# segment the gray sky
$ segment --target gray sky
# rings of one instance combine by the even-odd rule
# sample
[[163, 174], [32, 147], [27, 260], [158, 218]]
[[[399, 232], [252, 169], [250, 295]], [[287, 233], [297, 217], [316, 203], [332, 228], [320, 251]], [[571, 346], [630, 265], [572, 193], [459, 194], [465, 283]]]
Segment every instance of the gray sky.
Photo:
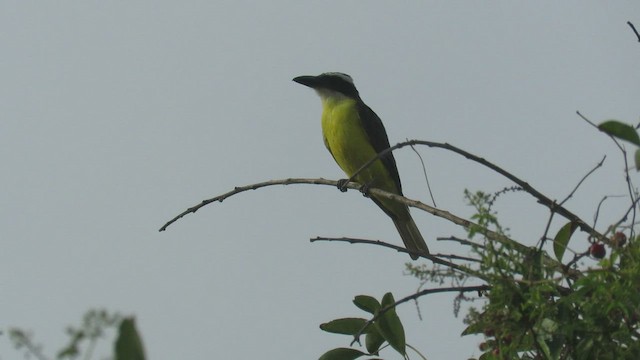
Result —
[[[401, 244], [393, 224], [376, 206], [355, 192], [341, 193], [333, 188], [306, 186], [270, 188], [239, 195], [189, 216], [159, 234], [156, 229], [186, 207], [242, 184], [287, 177], [343, 177], [322, 143], [319, 124], [320, 102], [312, 91], [290, 81], [294, 76], [339, 70], [353, 76], [363, 98], [384, 121], [392, 144], [408, 138], [449, 142], [491, 160], [518, 175], [553, 198], [561, 198], [607, 153], [606, 165], [586, 182], [568, 206], [589, 221], [602, 195], [624, 194], [623, 163], [611, 142], [574, 115], [577, 109], [597, 123], [610, 117], [636, 124], [640, 112], [638, 100], [640, 46], [625, 21], [640, 23], [639, 1], [498, 2], [429, 2], [391, 6], [384, 2], [262, 2], [162, 1], [144, 2], [2, 1], [0, 15], [0, 157], [4, 170], [0, 180], [0, 276], [2, 327], [20, 326], [34, 331], [51, 355], [63, 344], [65, 325], [78, 322], [85, 309], [100, 307], [136, 315], [150, 359], [206, 359], [217, 358], [314, 359], [332, 347], [348, 345], [348, 338], [320, 332], [318, 324], [337, 317], [363, 315], [350, 303], [354, 295], [394, 293], [397, 298], [412, 293], [419, 283], [402, 273], [407, 257], [381, 248], [333, 243], [308, 243], [314, 236], [348, 236], [378, 239]], [[424, 297], [420, 302], [424, 321], [418, 321], [413, 304], [399, 308], [411, 343], [431, 359], [462, 358], [479, 354], [477, 338], [459, 338], [464, 325], [452, 315], [452, 294]], [[496, 191], [510, 183], [476, 165], [441, 150], [421, 149], [439, 207], [467, 217], [471, 212], [461, 199], [464, 188]], [[542, 233], [547, 213], [525, 194], [505, 197], [497, 206], [515, 238], [533, 245]], [[433, 252], [466, 253], [459, 245], [435, 242], [436, 236], [464, 235], [463, 230], [415, 210], [414, 217]], [[395, 153], [406, 195], [428, 202], [421, 166], [412, 150]], [[621, 215], [614, 199], [603, 210], [601, 226]], [[17, 356], [3, 335], [0, 357], [9, 359]], [[577, 240], [575, 249], [587, 248]]]

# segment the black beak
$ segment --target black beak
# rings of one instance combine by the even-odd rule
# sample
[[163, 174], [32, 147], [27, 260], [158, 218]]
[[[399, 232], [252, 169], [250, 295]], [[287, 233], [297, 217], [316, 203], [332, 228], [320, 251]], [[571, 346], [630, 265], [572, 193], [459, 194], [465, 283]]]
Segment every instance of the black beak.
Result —
[[311, 88], [316, 88], [319, 84], [318, 77], [316, 76], [298, 76], [293, 79], [293, 81]]

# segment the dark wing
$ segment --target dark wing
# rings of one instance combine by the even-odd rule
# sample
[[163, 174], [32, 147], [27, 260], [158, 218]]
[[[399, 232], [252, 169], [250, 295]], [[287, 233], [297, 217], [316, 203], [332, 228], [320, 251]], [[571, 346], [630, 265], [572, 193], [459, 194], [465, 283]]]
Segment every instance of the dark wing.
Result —
[[[375, 151], [379, 153], [390, 147], [387, 135], [385, 129], [381, 120], [374, 111], [370, 108], [362, 101], [358, 101], [358, 113], [366, 133]], [[400, 195], [402, 195], [402, 191], [400, 179], [395, 160], [391, 151], [381, 158], [382, 161], [395, 183]]]

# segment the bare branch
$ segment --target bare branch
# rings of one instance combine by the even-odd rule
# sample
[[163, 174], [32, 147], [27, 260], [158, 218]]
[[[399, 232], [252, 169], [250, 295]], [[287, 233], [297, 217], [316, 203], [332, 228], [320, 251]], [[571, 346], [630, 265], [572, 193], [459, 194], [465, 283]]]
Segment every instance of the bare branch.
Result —
[[431, 199], [434, 207], [437, 207], [437, 205], [432, 192], [429, 181], [424, 161], [421, 155], [416, 149], [413, 145], [411, 148], [416, 154], [420, 160], [422, 166], [423, 172], [429, 193]]
[[[631, 222], [634, 223], [636, 218], [636, 207], [638, 200], [636, 195], [633, 189], [634, 189], [629, 172], [629, 169], [627, 157], [627, 153], [625, 148], [616, 138], [609, 134], [607, 134], [609, 137], [615, 144], [621, 152], [623, 157], [624, 165], [625, 180], [627, 184], [627, 188], [631, 202], [630, 210], [632, 213], [632, 218]], [[578, 111], [577, 113], [582, 119], [598, 129], [598, 130], [602, 131], [600, 128], [584, 116]], [[602, 237], [597, 239], [608, 244], [608, 239], [605, 237]], [[631, 227], [630, 236], [632, 239], [634, 236], [634, 231]], [[625, 216], [616, 226], [618, 226], [621, 222], [627, 218], [629, 211]], [[610, 227], [604, 235], [610, 231], [613, 227]]]
[[[311, 242], [320, 241], [330, 241], [347, 242], [351, 244], [358, 244], [356, 243], [375, 245], [393, 249], [399, 252], [418, 255], [423, 258], [430, 260], [435, 263], [457, 270], [463, 273], [477, 277], [481, 279], [486, 279], [483, 275], [475, 270], [443, 259], [440, 257], [452, 257], [450, 256], [443, 256], [432, 254], [425, 254], [412, 252], [402, 247], [391, 244], [378, 240], [361, 239], [344, 237], [337, 238], [323, 237], [318, 237], [310, 239]], [[477, 261], [475, 258], [471, 260]]]
[[635, 34], [638, 40], [639, 43], [640, 41], [640, 35], [633, 24], [629, 21], [627, 23], [631, 28]]
[[589, 124], [595, 128], [599, 131], [603, 132], [597, 125], [588, 119], [579, 112], [581, 111], [576, 111], [576, 114]]
[[586, 174], [583, 177], [578, 183], [572, 191], [568, 194], [566, 198], [561, 201], [559, 205], [563, 205], [571, 198], [572, 198], [575, 193], [584, 181], [592, 174], [598, 169], [602, 166], [606, 158], [606, 154], [599, 163], [597, 163], [595, 167], [594, 167]]
[[453, 254], [443, 254], [439, 253], [437, 254], [433, 254], [433, 256], [441, 258], [445, 258], [459, 260], [478, 263], [482, 262], [482, 261], [476, 258], [475, 258]]
[[[323, 179], [312, 179], [304, 178], [300, 179], [288, 178], [290, 179], [273, 180], [237, 187], [232, 190], [220, 195], [202, 201], [198, 204], [187, 209], [163, 225], [159, 230], [160, 232], [165, 231], [167, 227], [188, 214], [197, 212], [201, 208], [213, 202], [221, 202], [230, 197], [239, 193], [250, 190], [254, 190], [269, 186], [280, 185], [303, 184], [314, 184], [336, 186], [339, 184], [335, 181]], [[355, 184], [346, 184], [345, 187], [353, 189], [359, 189], [359, 185]]]
[[[606, 195], [599, 202], [594, 215], [594, 227], [598, 220], [600, 210], [605, 201], [610, 198], [624, 198], [627, 196], [625, 195]], [[603, 234], [603, 235], [607, 236], [608, 231]]]
[[529, 184], [498, 166], [482, 158], [447, 143], [441, 143], [429, 141], [415, 140], [411, 140], [402, 142], [382, 151], [366, 163], [348, 179], [348, 182], [353, 181], [354, 177], [369, 166], [378, 159], [395, 150], [406, 146], [423, 145], [430, 147], [439, 148], [451, 151], [480, 164], [507, 178], [518, 185], [524, 190], [536, 198], [539, 203], [556, 212], [567, 219], [575, 223], [583, 231], [588, 233], [593, 237], [601, 240], [604, 236], [594, 229], [579, 217], [570, 211], [544, 195]]
[[449, 236], [447, 237], [437, 237], [436, 240], [439, 241], [454, 241], [459, 243], [463, 245], [472, 246], [473, 248], [473, 246], [484, 249], [485, 247], [484, 245], [473, 242], [469, 240], [460, 238], [455, 236]]
[[[431, 147], [440, 148], [454, 152], [482, 165], [502, 175], [515, 183], [534, 197], [543, 205], [573, 222], [583, 231], [588, 233], [595, 238], [604, 241], [608, 240], [576, 215], [538, 191], [526, 182], [494, 164], [486, 160], [447, 143], [443, 143], [415, 140], [410, 140], [391, 147], [381, 152], [361, 167], [354, 175], [355, 176], [379, 158], [394, 150], [405, 146], [418, 145], [425, 145]], [[445, 219], [466, 229], [473, 226], [481, 229], [480, 233], [488, 239], [510, 246], [515, 250], [522, 253], [527, 253], [530, 248], [501, 234], [479, 226], [471, 221], [454, 215], [446, 211], [440, 210], [415, 200], [409, 199], [399, 195], [386, 192], [379, 189], [372, 188], [368, 191], [373, 195], [393, 200], [425, 211], [431, 214]], [[164, 231], [169, 225], [188, 214], [193, 213], [210, 203], [223, 200], [238, 193], [274, 185], [307, 184], [312, 184], [332, 186], [339, 186], [337, 181], [322, 179], [289, 178], [280, 180], [272, 180], [236, 188], [226, 193], [204, 201], [186, 210], [165, 224], [159, 231]], [[550, 258], [545, 256], [545, 262], [560, 271], [567, 270], [571, 271], [571, 276], [579, 276], [580, 273], [567, 269], [560, 263]], [[345, 184], [341, 184], [344, 188], [359, 189], [359, 185], [349, 182]], [[349, 181], [354, 180], [352, 175]]]
[[[591, 169], [588, 173], [584, 175], [574, 188], [559, 204], [559, 206], [564, 205], [568, 200], [572, 198], [575, 193], [584, 181], [592, 174], [598, 169], [602, 166], [606, 158], [606, 154], [599, 163], [598, 161], [595, 167]], [[548, 221], [546, 225], [545, 230], [539, 242], [541, 244], [537, 247], [541, 251], [545, 243], [548, 238], [548, 233], [555, 214], [554, 210], [551, 210]]]
[[[376, 196], [393, 200], [422, 210], [436, 216], [447, 220], [466, 229], [473, 227], [481, 229], [480, 233], [489, 239], [502, 243], [507, 244], [520, 252], [526, 252], [528, 248], [506, 236], [482, 227], [466, 219], [462, 218], [443, 210], [432, 207], [421, 202], [375, 188], [370, 188], [369, 193]], [[158, 230], [163, 232], [172, 224], [181, 218], [191, 213], [195, 213], [201, 208], [213, 202], [221, 202], [230, 197], [239, 193], [269, 186], [280, 185], [305, 184], [323, 185], [337, 187], [339, 182], [320, 178], [286, 178], [288, 179], [273, 180], [237, 187], [230, 191], [212, 198], [201, 201], [200, 203], [187, 209], [169, 221]], [[350, 182], [346, 184], [346, 188], [355, 189], [361, 189], [359, 184]]]
[[[639, 196], [631, 205], [627, 210], [626, 212], [618, 222], [610, 226], [609, 227], [605, 233], [605, 235], [612, 231], [613, 231], [620, 226], [628, 219], [629, 214], [633, 211], [634, 216], [633, 219], [635, 219], [635, 211], [636, 207], [640, 201], [640, 197]], [[609, 238], [605, 238], [604, 242], [608, 244], [610, 244]], [[633, 236], [633, 226], [630, 226], [631, 233]], [[634, 222], [636, 221], [632, 220], [631, 224], [636, 223]]]

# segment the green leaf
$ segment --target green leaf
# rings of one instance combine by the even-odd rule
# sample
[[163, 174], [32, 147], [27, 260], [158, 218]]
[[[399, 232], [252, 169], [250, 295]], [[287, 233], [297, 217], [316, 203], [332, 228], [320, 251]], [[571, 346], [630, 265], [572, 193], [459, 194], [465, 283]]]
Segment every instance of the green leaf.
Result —
[[341, 318], [320, 325], [320, 329], [327, 332], [339, 334], [351, 335], [355, 335], [359, 333], [368, 321], [366, 319], [358, 318]]
[[365, 340], [365, 346], [367, 350], [370, 354], [377, 354], [381, 345], [384, 343], [384, 339], [376, 327], [372, 327], [370, 331], [367, 334]]
[[564, 254], [569, 241], [572, 235], [578, 226], [572, 222], [569, 222], [562, 227], [555, 236], [553, 246], [554, 253], [558, 261], [562, 261], [562, 258]]
[[377, 299], [373, 297], [365, 295], [359, 295], [354, 297], [353, 303], [359, 308], [369, 313], [374, 314], [380, 308], [380, 304]]
[[132, 316], [128, 318], [124, 318], [120, 324], [118, 336], [115, 342], [115, 360], [144, 360], [145, 358], [144, 351], [141, 339], [136, 329], [135, 320]]
[[608, 120], [598, 125], [598, 128], [602, 131], [612, 136], [632, 143], [636, 145], [640, 146], [640, 138], [635, 128], [627, 124], [614, 120]]
[[348, 348], [337, 348], [328, 351], [321, 356], [318, 360], [352, 360], [362, 356], [367, 355], [360, 351], [354, 349]]
[[[406, 348], [405, 335], [402, 323], [397, 315], [394, 307], [385, 312], [375, 323], [381, 335], [394, 349], [404, 356], [406, 353]], [[394, 305], [395, 301], [391, 293], [386, 293], [383, 297], [381, 304], [383, 308]]]
[[636, 171], [640, 171], [640, 149], [637, 149], [635, 152], [634, 161], [636, 169]]
[[484, 329], [483, 328], [483, 324], [477, 323], [479, 322], [474, 322], [469, 325], [461, 334], [461, 336], [483, 333]]

